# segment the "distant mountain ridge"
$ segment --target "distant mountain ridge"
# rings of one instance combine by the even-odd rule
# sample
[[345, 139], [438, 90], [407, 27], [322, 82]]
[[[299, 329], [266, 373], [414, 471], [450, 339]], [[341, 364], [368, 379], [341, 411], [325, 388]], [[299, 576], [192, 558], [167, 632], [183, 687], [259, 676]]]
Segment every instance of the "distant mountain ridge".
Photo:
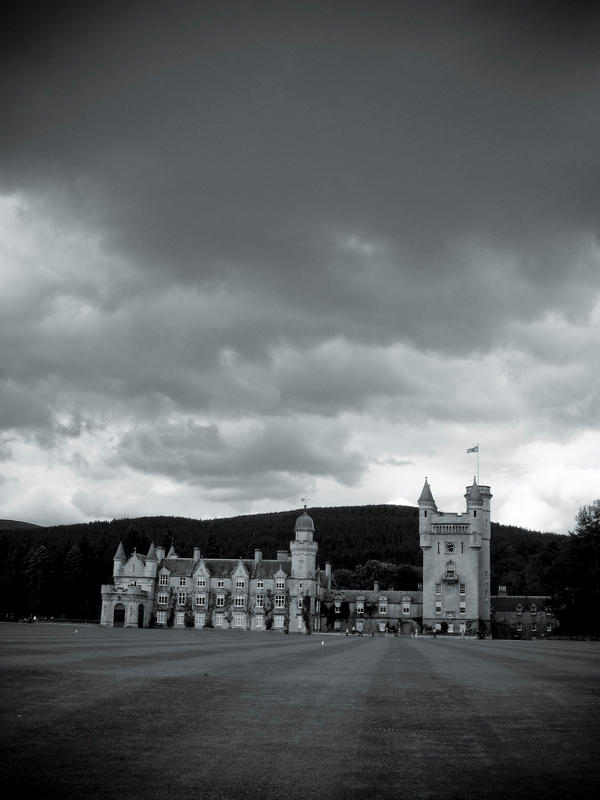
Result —
[[21, 521], [9, 520], [0, 519], [0, 530], [13, 530], [25, 528], [30, 528], [43, 529], [43, 527], [33, 523], [25, 522]]

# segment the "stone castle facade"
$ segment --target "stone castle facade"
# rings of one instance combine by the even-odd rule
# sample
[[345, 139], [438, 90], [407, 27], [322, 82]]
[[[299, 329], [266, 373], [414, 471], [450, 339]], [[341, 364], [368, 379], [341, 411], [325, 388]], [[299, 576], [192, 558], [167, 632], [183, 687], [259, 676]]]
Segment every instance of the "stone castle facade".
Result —
[[[420, 546], [423, 553], [423, 580], [417, 590], [390, 590], [376, 584], [369, 590], [335, 589], [330, 563], [318, 568], [314, 521], [305, 511], [298, 517], [289, 551], [278, 551], [276, 559], [264, 559], [260, 550], [256, 550], [253, 559], [226, 559], [204, 558], [196, 547], [191, 558], [179, 556], [172, 545], [168, 553], [152, 544], [146, 556], [134, 552], [127, 558], [121, 542], [114, 557], [113, 583], [102, 586], [101, 626], [229, 628], [241, 630], [275, 630], [298, 635], [327, 630], [364, 634], [392, 632], [410, 636], [433, 630], [450, 634], [491, 636], [493, 620], [498, 635], [526, 638], [551, 634], [557, 623], [549, 606], [549, 597], [508, 597], [505, 590], [492, 598], [490, 589], [491, 497], [490, 487], [473, 483], [465, 489], [466, 510], [462, 513], [438, 512], [427, 478], [418, 501]], [[523, 628], [523, 612], [528, 620]]]

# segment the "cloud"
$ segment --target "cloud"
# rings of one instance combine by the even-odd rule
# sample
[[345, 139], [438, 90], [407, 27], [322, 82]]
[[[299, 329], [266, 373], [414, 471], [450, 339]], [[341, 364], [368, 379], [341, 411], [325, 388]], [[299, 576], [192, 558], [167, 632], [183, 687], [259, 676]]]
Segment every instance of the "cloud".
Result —
[[[218, 514], [284, 502], [309, 489], [326, 504], [413, 496], [397, 478], [420, 485], [425, 464], [439, 465], [448, 487], [453, 454], [486, 436], [503, 493], [514, 488], [505, 471], [519, 442], [532, 444], [531, 470], [539, 443], [555, 442], [558, 475], [563, 456], [579, 475], [572, 447], [600, 424], [597, 347], [600, 325], [600, 253], [597, 211], [600, 125], [596, 96], [598, 14], [584, 4], [576, 14], [565, 4], [505, 4], [482, 11], [479, 4], [428, 5], [401, 3], [179, 5], [127, 2], [114, 9], [71, 4], [28, 14], [29, 3], [9, 11], [0, 53], [3, 70], [3, 125], [0, 131], [0, 423], [3, 469], [14, 471], [22, 497], [43, 515], [47, 482], [61, 497], [47, 511], [68, 519], [113, 513], [146, 513], [147, 504], [192, 510], [197, 487]], [[560, 501], [562, 520], [576, 488]], [[546, 499], [534, 505], [546, 521]], [[26, 472], [41, 483], [28, 490]], [[498, 503], [505, 515], [517, 506]]]

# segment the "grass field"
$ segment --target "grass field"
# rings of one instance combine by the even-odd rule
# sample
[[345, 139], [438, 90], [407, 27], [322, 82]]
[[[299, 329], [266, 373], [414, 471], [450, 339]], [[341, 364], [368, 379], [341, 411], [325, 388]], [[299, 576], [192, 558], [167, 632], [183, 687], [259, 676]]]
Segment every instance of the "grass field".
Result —
[[600, 643], [325, 636], [300, 637], [261, 633], [176, 630], [105, 629], [93, 626], [46, 625], [1, 624], [0, 633], [2, 784], [17, 795], [37, 798], [202, 799], [264, 798], [352, 800], [494, 798], [588, 798], [597, 794], [600, 733]]

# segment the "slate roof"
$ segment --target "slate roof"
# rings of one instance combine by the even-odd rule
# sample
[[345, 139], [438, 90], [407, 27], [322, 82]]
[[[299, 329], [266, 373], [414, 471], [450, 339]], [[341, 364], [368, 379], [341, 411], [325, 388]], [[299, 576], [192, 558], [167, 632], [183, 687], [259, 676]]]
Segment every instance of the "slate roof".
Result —
[[[291, 572], [291, 560], [263, 560], [256, 562], [252, 559], [219, 559], [203, 558], [202, 560], [206, 566], [211, 577], [230, 578], [236, 570], [241, 561], [252, 579], [271, 579], [281, 569], [289, 576]], [[199, 562], [189, 558], [165, 558], [159, 566], [159, 570], [165, 566], [173, 577], [190, 577]]]
[[385, 597], [390, 604], [401, 604], [404, 597], [410, 597], [412, 603], [418, 604], [422, 602], [422, 591], [381, 589], [377, 592], [372, 589], [365, 590], [357, 589], [332, 589], [331, 592], [332, 597], [340, 596], [344, 600], [351, 602], [355, 602], [358, 597], [362, 598], [367, 602], [374, 602], [378, 601], [379, 597]]
[[496, 611], [515, 611], [517, 606], [521, 605], [524, 611], [528, 611], [533, 603], [536, 605], [538, 611], [543, 611], [546, 606], [551, 605], [551, 596], [505, 595], [491, 596], [491, 606]]

